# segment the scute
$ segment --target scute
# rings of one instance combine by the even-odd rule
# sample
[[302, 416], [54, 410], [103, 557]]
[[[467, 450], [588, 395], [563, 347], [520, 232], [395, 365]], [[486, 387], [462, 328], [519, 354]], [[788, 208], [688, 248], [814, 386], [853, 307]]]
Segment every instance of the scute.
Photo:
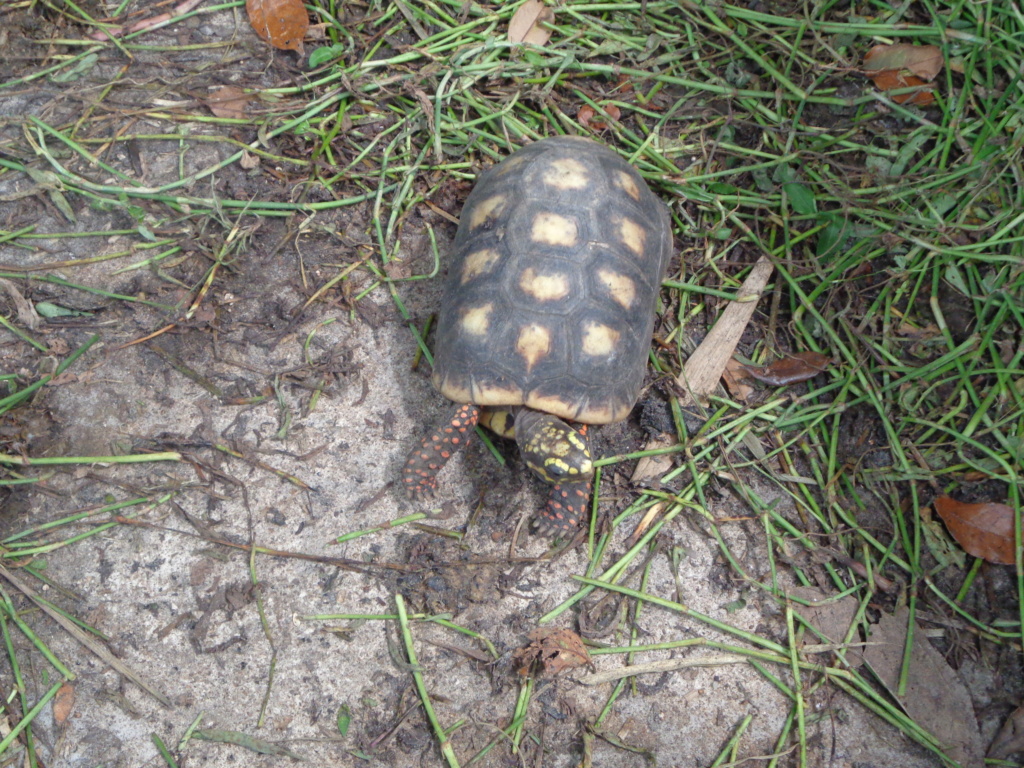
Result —
[[[453, 401], [488, 406], [525, 406], [574, 421], [595, 424], [618, 421], [629, 415], [642, 386], [653, 327], [658, 290], [670, 258], [672, 244], [668, 211], [631, 165], [601, 144], [578, 137], [559, 137], [533, 142], [482, 174], [464, 206], [446, 290], [438, 320], [433, 381], [440, 392]], [[486, 323], [474, 322], [487, 306]]]

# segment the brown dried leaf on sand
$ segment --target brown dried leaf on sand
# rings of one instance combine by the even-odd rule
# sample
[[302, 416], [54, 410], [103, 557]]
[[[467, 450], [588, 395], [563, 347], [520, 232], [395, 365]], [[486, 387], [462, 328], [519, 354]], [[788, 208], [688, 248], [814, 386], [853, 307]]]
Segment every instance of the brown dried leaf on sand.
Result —
[[[859, 601], [855, 597], [848, 595], [838, 600], [830, 599], [829, 596], [814, 587], [796, 587], [788, 590], [786, 594], [809, 601], [810, 605], [794, 604], [794, 610], [812, 627], [820, 634], [821, 638], [808, 635], [805, 639], [805, 644], [819, 645], [823, 643], [837, 645], [844, 643], [859, 606]], [[864, 663], [863, 650], [859, 648], [846, 648], [845, 657], [850, 666], [858, 667]], [[859, 642], [859, 634], [853, 636], [853, 642]]]
[[206, 101], [206, 105], [216, 117], [232, 119], [245, 119], [245, 109], [251, 96], [238, 86], [219, 86], [212, 89], [209, 97]]
[[532, 631], [528, 636], [532, 642], [516, 651], [513, 658], [520, 675], [529, 676], [537, 666], [542, 666], [544, 675], [554, 676], [565, 670], [588, 665], [592, 662], [580, 636], [568, 629], [539, 628]]
[[950, 667], [941, 653], [930, 644], [920, 627], [915, 627], [913, 644], [908, 662], [907, 685], [903, 696], [897, 696], [910, 612], [904, 606], [892, 615], [884, 614], [873, 628], [863, 655], [873, 672], [915, 721], [944, 745], [947, 756], [959, 762], [963, 768], [983, 768], [984, 754], [980, 732], [969, 692], [957, 672]]
[[1016, 709], [1006, 720], [990, 747], [988, 757], [994, 760], [1008, 760], [1013, 754], [1020, 753], [1024, 756], [1024, 705]]

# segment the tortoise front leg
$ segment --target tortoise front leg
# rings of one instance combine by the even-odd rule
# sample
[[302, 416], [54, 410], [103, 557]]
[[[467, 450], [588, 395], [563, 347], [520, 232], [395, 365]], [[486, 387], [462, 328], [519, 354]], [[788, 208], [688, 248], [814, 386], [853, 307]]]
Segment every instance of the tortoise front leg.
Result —
[[457, 411], [449, 423], [441, 427], [423, 440], [422, 444], [410, 453], [403, 470], [403, 483], [410, 498], [415, 500], [433, 497], [437, 487], [437, 475], [455, 452], [464, 447], [468, 441], [469, 433], [475, 428], [480, 416], [480, 408], [472, 404], [463, 404]]
[[572, 537], [586, 516], [593, 483], [589, 480], [576, 483], [561, 483], [553, 486], [545, 507], [537, 513], [536, 534], [553, 539], [555, 536]]

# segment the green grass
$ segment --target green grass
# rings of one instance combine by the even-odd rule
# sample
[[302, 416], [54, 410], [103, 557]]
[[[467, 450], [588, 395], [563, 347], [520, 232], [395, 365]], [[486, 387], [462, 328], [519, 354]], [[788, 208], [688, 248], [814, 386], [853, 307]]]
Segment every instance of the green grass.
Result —
[[[729, 646], [785, 694], [792, 708], [770, 766], [791, 750], [806, 765], [806, 698], [814, 686], [831, 683], [929, 749], [938, 750], [936, 738], [911, 720], [864, 674], [841, 664], [810, 664], [797, 651], [798, 618], [787, 609], [789, 638], [783, 646], [646, 591], [642, 561], [681, 514], [702, 522], [739, 579], [785, 602], [783, 569], [801, 584], [814, 582], [789, 556], [795, 550], [814, 552], [837, 593], [853, 594], [862, 606], [880, 599], [875, 573], [901, 585], [913, 616], [924, 604], [958, 619], [983, 642], [1020, 650], [1024, 623], [1024, 565], [1021, 561], [1021, 467], [1024, 454], [1024, 140], [1023, 19], [1012, 3], [809, 3], [767, 14], [742, 3], [567, 3], [557, 9], [551, 41], [543, 48], [510, 47], [503, 36], [515, 6], [489, 8], [452, 0], [354, 5], [326, 0], [310, 9], [327, 27], [318, 67], [300, 84], [255, 93], [258, 117], [240, 120], [152, 109], [145, 116], [161, 130], [96, 132], [88, 114], [66, 126], [28, 116], [20, 144], [0, 148], [0, 178], [30, 173], [62, 211], [69, 200], [126, 211], [138, 227], [122, 231], [137, 247], [102, 258], [134, 260], [126, 269], [156, 269], [182, 245], [151, 233], [187, 219], [224, 222], [260, 217], [311, 216], [345, 206], [371, 206], [373, 251], [315, 288], [314, 300], [357, 273], [366, 278], [359, 296], [384, 285], [429, 359], [429, 349], [403, 303], [412, 281], [437, 274], [391, 278], [408, 212], [529, 140], [559, 133], [587, 133], [576, 121], [580, 106], [615, 104], [623, 115], [598, 136], [632, 161], [671, 207], [681, 262], [666, 283], [657, 368], [677, 376], [694, 345], [760, 255], [768, 253], [776, 270], [740, 354], [748, 361], [766, 362], [796, 350], [830, 354], [835, 364], [806, 385], [759, 393], [760, 401], [742, 403], [721, 390], [707, 403], [705, 424], [694, 433], [675, 409], [682, 456], [655, 491], [640, 491], [612, 525], [627, 532], [656, 502], [664, 505], [652, 526], [626, 554], [615, 554], [610, 536], [593, 530], [579, 592], [541, 620], [551, 621], [598, 590], [618, 592], [636, 609], [678, 611], [735, 639]], [[969, 495], [979, 486], [1017, 510], [1016, 606], [1012, 617], [986, 618], [976, 610], [978, 565], [935, 579], [919, 513], [937, 494]], [[888, 42], [938, 45], [945, 59], [933, 108], [901, 106], [855, 71], [868, 47]], [[199, 142], [224, 144], [224, 159], [155, 188], [144, 187], [103, 158], [110, 144], [178, 141], [183, 159]], [[201, 184], [248, 153], [301, 177], [303, 193], [286, 201], [220, 199]], [[721, 532], [707, 495], [728, 485], [763, 530], [772, 568], [768, 575], [746, 573]], [[90, 55], [183, 50], [190, 46], [151, 46], [142, 32], [115, 44], [63, 39], [65, 58], [0, 85], [0, 95], [88, 62]], [[136, 300], [66, 279], [91, 259], [51, 266], [39, 274], [0, 269], [7, 280], [46, 280], [125, 303]], [[852, 455], [843, 442], [854, 413], [879, 427], [870, 453]], [[518, 744], [529, 713], [529, 685], [494, 745]], [[0, 410], [20, 407], [52, 377], [20, 383], [0, 402]], [[403, 638], [424, 707], [431, 702], [415, 664], [411, 628], [398, 599]], [[67, 544], [58, 525], [29, 539], [41, 552]], [[449, 765], [459, 741], [427, 713]], [[0, 241], [27, 248], [42, 232], [0, 230]], [[24, 625], [0, 611], [11, 666], [18, 669], [9, 633]], [[719, 761], [742, 758], [743, 721]], [[23, 701], [21, 728], [28, 734], [42, 701]], [[633, 632], [619, 649], [631, 659], [645, 651]], [[39, 341], [12, 316], [4, 322], [33, 346]], [[245, 143], [228, 132], [256, 128], [264, 140]], [[241, 6], [232, 2], [194, 10], [196, 18]], [[8, 540], [2, 557], [23, 557], [27, 545]], [[606, 717], [627, 683], [621, 680], [605, 706]], [[3, 483], [32, 482], [10, 470]], [[217, 289], [216, 264], [203, 291]], [[204, 133], [177, 131], [186, 121]]]

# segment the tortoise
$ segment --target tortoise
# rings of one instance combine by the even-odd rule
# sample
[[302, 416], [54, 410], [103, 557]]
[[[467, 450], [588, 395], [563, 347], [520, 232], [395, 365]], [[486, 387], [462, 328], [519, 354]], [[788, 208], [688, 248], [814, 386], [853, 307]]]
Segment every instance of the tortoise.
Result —
[[[548, 536], [573, 533], [584, 516], [591, 493], [593, 463], [585, 435], [586, 426], [623, 421], [635, 405], [643, 383], [660, 284], [673, 250], [669, 212], [634, 168], [607, 147], [582, 137], [562, 136], [535, 141], [481, 174], [466, 202], [454, 242], [454, 252], [437, 324], [432, 384], [447, 398], [460, 404], [453, 418], [413, 449], [403, 469], [403, 483], [413, 500], [435, 495], [438, 473], [453, 453], [462, 448], [478, 422], [504, 437], [514, 438], [527, 465], [552, 487], [546, 507], [538, 514], [537, 532]], [[585, 425], [577, 431], [565, 421]]]

